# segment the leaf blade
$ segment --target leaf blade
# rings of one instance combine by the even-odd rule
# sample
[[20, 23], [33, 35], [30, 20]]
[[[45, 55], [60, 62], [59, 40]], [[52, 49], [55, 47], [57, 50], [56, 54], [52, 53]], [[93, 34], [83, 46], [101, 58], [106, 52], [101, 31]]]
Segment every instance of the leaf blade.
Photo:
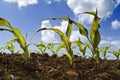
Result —
[[8, 28], [12, 28], [10, 23], [5, 19], [4, 18], [0, 18], [0, 26], [7, 26]]

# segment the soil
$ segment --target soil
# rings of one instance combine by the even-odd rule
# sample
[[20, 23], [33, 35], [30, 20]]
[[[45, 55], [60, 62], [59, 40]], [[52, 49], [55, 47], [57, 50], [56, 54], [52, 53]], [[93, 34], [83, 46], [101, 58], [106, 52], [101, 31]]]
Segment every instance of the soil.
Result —
[[22, 54], [9, 54], [3, 53], [5, 54], [0, 54], [0, 80], [120, 80], [120, 60], [101, 60], [100, 63], [96, 63], [96, 61], [92, 58], [83, 58], [79, 56], [75, 55], [74, 56], [74, 64], [72, 65], [70, 65], [68, 58], [64, 55], [60, 57], [59, 57], [56, 55], [49, 56], [48, 54], [44, 54], [44, 55], [39, 54], [31, 53], [31, 59], [26, 62], [24, 58], [23, 59]]

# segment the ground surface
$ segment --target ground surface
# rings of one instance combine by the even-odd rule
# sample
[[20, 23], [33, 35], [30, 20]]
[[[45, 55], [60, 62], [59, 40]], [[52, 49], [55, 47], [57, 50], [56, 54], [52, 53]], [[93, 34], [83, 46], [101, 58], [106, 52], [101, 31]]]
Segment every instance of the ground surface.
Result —
[[71, 66], [69, 65], [69, 61], [67, 57], [65, 56], [59, 57], [55, 56], [57, 55], [49, 56], [46, 54], [44, 55], [32, 53], [31, 56], [30, 60], [27, 62], [25, 62], [25, 61], [21, 55], [22, 54], [0, 54], [0, 80], [120, 80], [120, 60], [103, 60], [98, 64], [96, 64], [95, 60], [91, 58], [87, 59], [76, 56], [74, 56], [74, 62], [73, 66]]

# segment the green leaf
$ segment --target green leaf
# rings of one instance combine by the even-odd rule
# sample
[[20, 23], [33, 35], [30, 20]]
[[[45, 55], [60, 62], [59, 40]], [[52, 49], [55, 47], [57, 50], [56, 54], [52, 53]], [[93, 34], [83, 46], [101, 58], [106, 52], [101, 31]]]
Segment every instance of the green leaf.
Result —
[[26, 50], [27, 45], [26, 47], [26, 41], [23, 36], [19, 29], [15, 28], [13, 28], [13, 33], [14, 35], [17, 39], [17, 41], [20, 45], [23, 50]]
[[58, 29], [54, 28], [43, 28], [39, 30], [36, 32], [44, 30], [51, 30], [57, 33], [60, 37], [62, 41], [63, 43], [64, 41], [65, 47], [66, 49], [68, 53], [69, 53], [72, 57], [73, 53], [71, 49], [71, 43], [69, 39], [67, 39], [69, 38], [65, 36], [63, 32]]
[[95, 13], [97, 12], [84, 12], [84, 13], [93, 15], [94, 16], [98, 15]]
[[0, 28], [0, 31], [5, 31], [12, 32], [12, 30], [3, 28]]
[[93, 15], [93, 16], [97, 17], [98, 13], [97, 9], [96, 8], [96, 12], [90, 12], [92, 11], [86, 12], [82, 12], [84, 13]]
[[65, 36], [63, 32], [58, 29], [54, 28], [43, 28], [37, 31], [38, 32], [44, 30], [51, 30], [57, 33], [60, 37], [63, 42], [65, 42], [66, 45], [68, 41], [68, 40], [66, 36]]
[[99, 24], [100, 18], [96, 17], [94, 17], [94, 18], [90, 32], [90, 39], [92, 44], [94, 48], [96, 48], [100, 42], [101, 38], [100, 39], [100, 34], [98, 30], [100, 26]]
[[0, 18], [0, 26], [7, 26], [8, 28], [12, 28], [12, 27], [9, 22], [5, 19], [4, 18]]
[[65, 20], [69, 21], [70, 18], [68, 17], [63, 16], [59, 18], [50, 18], [53, 20]]
[[59, 43], [57, 48], [56, 51], [57, 52], [64, 48], [66, 48], [65, 44], [64, 43], [64, 42], [60, 43]]
[[71, 19], [68, 17], [63, 16], [58, 19], [65, 20], [69, 21]]
[[73, 43], [74, 43], [79, 46], [84, 43], [80, 40], [80, 37], [79, 39], [72, 42]]
[[73, 63], [73, 59], [71, 55], [68, 53], [66, 54], [65, 54], [68, 58], [70, 62], [71, 65]]
[[72, 22], [73, 21], [69, 20], [67, 29], [66, 34], [66, 35], [70, 40], [70, 36], [72, 31], [73, 25], [72, 27]]
[[14, 53], [15, 49], [15, 47], [12, 43], [9, 47], [8, 45], [8, 50], [12, 53]]
[[2, 49], [3, 51], [9, 47], [12, 43], [17, 42], [17, 39], [12, 39], [14, 40], [11, 40], [8, 42], [6, 44]]
[[81, 24], [74, 21], [73, 22], [79, 29], [79, 31], [80, 33], [88, 38], [88, 32], [86, 28]]

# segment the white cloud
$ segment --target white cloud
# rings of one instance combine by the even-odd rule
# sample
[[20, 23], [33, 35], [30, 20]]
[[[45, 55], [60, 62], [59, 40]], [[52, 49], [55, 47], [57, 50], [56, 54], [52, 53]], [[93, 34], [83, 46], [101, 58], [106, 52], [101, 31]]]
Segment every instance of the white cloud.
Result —
[[109, 40], [101, 40], [100, 43], [100, 45], [107, 45], [111, 43]]
[[119, 45], [120, 47], [120, 41], [119, 40], [118, 40], [111, 41], [111, 44], [114, 45]]
[[[55, 33], [51, 31], [45, 30], [47, 31], [42, 31], [41, 34], [41, 40], [47, 43], [54, 41], [56, 41], [55, 37]], [[50, 24], [49, 20], [46, 20], [42, 21], [41, 29], [42, 28], [51, 28], [51, 24]]]
[[3, 0], [6, 2], [13, 3], [17, 3], [19, 8], [25, 7], [29, 5], [33, 5], [38, 3], [38, 0]]
[[117, 2], [116, 6], [120, 4], [120, 0], [117, 0]]
[[[112, 13], [114, 9], [116, 6], [116, 4], [118, 5], [120, 1], [120, 0], [117, 1], [119, 2], [116, 3], [112, 1], [113, 0], [90, 0], [92, 1], [88, 0], [67, 0], [67, 3], [70, 8], [71, 8], [75, 15], [79, 13], [81, 13], [87, 11], [95, 11], [96, 9], [97, 8], [99, 12], [98, 13], [101, 18], [105, 18], [109, 17]], [[81, 23], [88, 22], [86, 23], [91, 23], [93, 16], [90, 16], [85, 14], [83, 15], [79, 15], [78, 19], [79, 17], [79, 21], [83, 22]]]
[[115, 50], [120, 48], [120, 40], [119, 40], [114, 37], [102, 37], [102, 39], [99, 46], [105, 46], [112, 45], [111, 48], [112, 50], [116, 49]]
[[60, 2], [62, 0], [44, 0], [48, 3], [46, 4], [51, 4], [53, 2]]
[[120, 21], [116, 20], [115, 20], [110, 24], [112, 25], [112, 29], [119, 29], [120, 27]]

